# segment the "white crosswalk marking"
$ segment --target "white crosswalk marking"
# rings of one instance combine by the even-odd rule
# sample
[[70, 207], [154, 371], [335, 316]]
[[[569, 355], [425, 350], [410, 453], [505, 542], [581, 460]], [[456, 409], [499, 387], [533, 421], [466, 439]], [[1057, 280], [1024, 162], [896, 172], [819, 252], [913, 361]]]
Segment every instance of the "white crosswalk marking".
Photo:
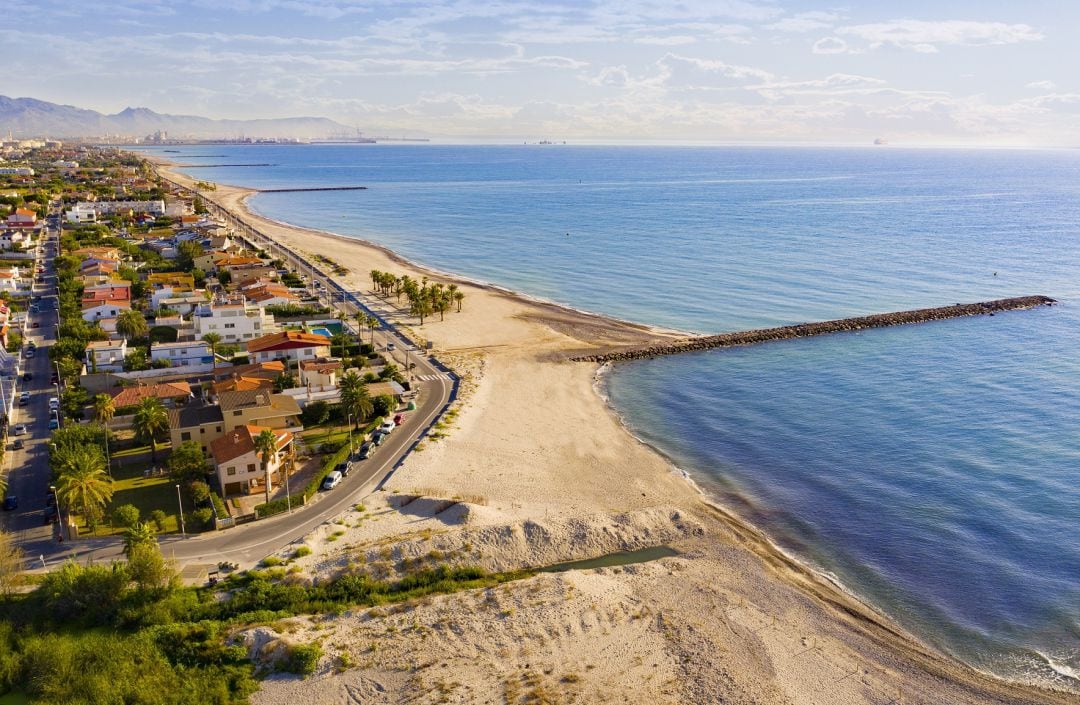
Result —
[[449, 380], [450, 378], [448, 374], [442, 373], [435, 374], [419, 375], [418, 374], [417, 379], [424, 381], [433, 381], [441, 379]]

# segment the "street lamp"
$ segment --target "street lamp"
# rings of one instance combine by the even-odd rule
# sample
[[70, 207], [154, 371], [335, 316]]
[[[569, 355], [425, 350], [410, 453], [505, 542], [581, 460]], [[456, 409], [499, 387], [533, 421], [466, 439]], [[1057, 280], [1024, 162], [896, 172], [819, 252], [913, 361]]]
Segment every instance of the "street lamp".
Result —
[[182, 504], [181, 494], [180, 489], [180, 483], [175, 484], [177, 492], [179, 509], [179, 519], [182, 536], [186, 537], [186, 530], [184, 522]]
[[55, 485], [50, 485], [49, 488], [52, 492], [55, 498], [58, 520], [60, 524], [60, 537], [62, 541], [64, 538], [64, 523], [62, 511]]
[[354, 452], [352, 436], [352, 427], [353, 429], [352, 418], [353, 418], [351, 413], [347, 414], [348, 430], [348, 435], [350, 451], [350, 459]]

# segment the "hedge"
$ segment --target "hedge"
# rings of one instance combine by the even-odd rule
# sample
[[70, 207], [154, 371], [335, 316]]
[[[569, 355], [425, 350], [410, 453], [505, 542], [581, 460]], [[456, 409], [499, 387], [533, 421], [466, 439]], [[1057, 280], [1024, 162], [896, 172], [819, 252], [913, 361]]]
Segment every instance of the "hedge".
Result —
[[210, 495], [211, 500], [218, 519], [224, 519], [229, 517], [229, 513], [223, 500], [217, 493], [212, 491]]

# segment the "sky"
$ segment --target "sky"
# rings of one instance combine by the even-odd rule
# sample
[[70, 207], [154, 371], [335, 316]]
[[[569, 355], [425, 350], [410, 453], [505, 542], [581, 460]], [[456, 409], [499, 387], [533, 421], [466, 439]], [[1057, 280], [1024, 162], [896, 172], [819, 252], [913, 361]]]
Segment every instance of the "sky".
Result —
[[880, 137], [891, 143], [1080, 146], [1080, 3], [1075, 0], [852, 0], [844, 4], [806, 0], [533, 0], [4, 0], [0, 36], [1, 94], [38, 98], [113, 113], [129, 106], [219, 118], [325, 116], [374, 135], [423, 134], [437, 137], [575, 140], [655, 140], [861, 143]]

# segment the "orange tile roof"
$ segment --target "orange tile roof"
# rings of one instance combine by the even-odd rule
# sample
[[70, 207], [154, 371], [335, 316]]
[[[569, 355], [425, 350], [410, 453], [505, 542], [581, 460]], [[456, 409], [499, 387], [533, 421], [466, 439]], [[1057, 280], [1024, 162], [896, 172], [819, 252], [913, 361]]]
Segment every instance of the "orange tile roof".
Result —
[[130, 302], [130, 288], [122, 286], [113, 287], [111, 286], [98, 289], [89, 289], [84, 291], [82, 298], [83, 305], [110, 302]]
[[254, 440], [263, 430], [270, 430], [276, 438], [276, 447], [278, 452], [292, 442], [292, 434], [287, 431], [270, 429], [266, 427], [246, 425], [237, 428], [210, 443], [211, 453], [218, 464], [229, 461], [255, 451], [255, 444]]
[[282, 331], [275, 333], [268, 334], [252, 340], [247, 343], [247, 348], [250, 353], [272, 350], [279, 350], [323, 346], [329, 346], [331, 342], [329, 338], [321, 335], [317, 335], [296, 331]]
[[192, 395], [190, 385], [186, 382], [173, 382], [150, 385], [130, 387], [122, 390], [113, 396], [113, 403], [116, 408], [136, 405], [146, 398], [168, 399], [173, 398], [188, 398]]

